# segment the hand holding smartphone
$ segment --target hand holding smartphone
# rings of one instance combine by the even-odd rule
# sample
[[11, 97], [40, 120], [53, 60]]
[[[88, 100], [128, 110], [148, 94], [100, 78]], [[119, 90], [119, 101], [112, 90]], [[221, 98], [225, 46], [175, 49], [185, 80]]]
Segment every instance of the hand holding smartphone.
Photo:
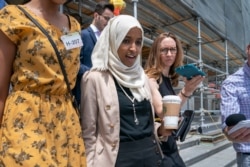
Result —
[[199, 69], [193, 64], [186, 64], [188, 65], [181, 66], [175, 69], [175, 72], [181, 75], [182, 76], [186, 77], [188, 81], [189, 80], [193, 78], [191, 77], [194, 77], [198, 75], [205, 76], [205, 73]]
[[185, 110], [183, 114], [183, 118], [181, 122], [177, 131], [173, 131], [173, 135], [176, 140], [180, 140], [182, 142], [185, 140], [186, 136], [190, 130], [191, 124], [193, 120], [194, 116], [194, 114], [195, 114], [193, 110]]

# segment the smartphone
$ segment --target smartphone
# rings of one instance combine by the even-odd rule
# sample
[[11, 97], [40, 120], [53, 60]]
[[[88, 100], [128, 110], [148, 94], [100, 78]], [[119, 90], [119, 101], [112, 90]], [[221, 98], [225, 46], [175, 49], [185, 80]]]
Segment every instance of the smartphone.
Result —
[[175, 71], [176, 73], [181, 74], [179, 75], [186, 77], [188, 80], [193, 79], [191, 78], [198, 75], [205, 76], [205, 73], [198, 68], [193, 64], [186, 64], [188, 65], [181, 66], [176, 68]]
[[182, 117], [183, 117], [178, 129], [177, 130], [173, 132], [173, 135], [176, 140], [180, 140], [181, 142], [185, 141], [186, 136], [190, 130], [190, 127], [194, 117], [194, 113], [195, 114], [193, 110], [185, 110]]

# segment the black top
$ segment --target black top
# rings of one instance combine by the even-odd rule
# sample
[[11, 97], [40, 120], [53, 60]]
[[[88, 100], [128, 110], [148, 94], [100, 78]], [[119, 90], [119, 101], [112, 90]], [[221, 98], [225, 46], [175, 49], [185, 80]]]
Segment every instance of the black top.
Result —
[[175, 95], [175, 93], [171, 84], [171, 82], [169, 78], [162, 75], [162, 82], [159, 86], [159, 91], [162, 96], [162, 97], [166, 95]]
[[[120, 142], [125, 142], [137, 140], [152, 136], [153, 135], [153, 131], [152, 116], [152, 112], [151, 105], [149, 100], [144, 100], [140, 102], [139, 102], [135, 99], [134, 101], [136, 113], [136, 115], [139, 121], [139, 125], [137, 125], [134, 121], [134, 115], [132, 103], [120, 87], [115, 79], [114, 78], [118, 96], [119, 103], [120, 117]], [[129, 96], [130, 96], [132, 100], [133, 98], [131, 91], [127, 88], [123, 87], [123, 88]]]
[[[162, 75], [162, 81], [159, 85], [159, 91], [162, 96], [162, 97], [166, 95], [175, 95], [175, 93], [171, 84], [171, 82], [169, 78]], [[169, 136], [167, 142], [161, 145], [162, 147], [162, 151], [166, 154], [170, 154], [175, 152], [178, 151], [177, 145], [175, 140], [173, 136]]]

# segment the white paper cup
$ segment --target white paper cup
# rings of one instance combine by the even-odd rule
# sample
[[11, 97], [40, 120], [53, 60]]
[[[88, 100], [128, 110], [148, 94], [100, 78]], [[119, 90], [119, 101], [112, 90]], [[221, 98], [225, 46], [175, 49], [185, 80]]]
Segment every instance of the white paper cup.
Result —
[[178, 128], [179, 114], [181, 106], [181, 98], [179, 96], [175, 95], [166, 95], [168, 96], [164, 96], [162, 100], [163, 104], [164, 121], [164, 125], [165, 129], [176, 129]]

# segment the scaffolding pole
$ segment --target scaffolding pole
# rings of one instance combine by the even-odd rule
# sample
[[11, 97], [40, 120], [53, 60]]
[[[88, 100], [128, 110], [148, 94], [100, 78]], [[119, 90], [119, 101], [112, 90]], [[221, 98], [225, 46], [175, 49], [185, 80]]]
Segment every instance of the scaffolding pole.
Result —
[[[82, 9], [81, 11], [82, 5], [82, 0], [80, 0], [78, 3], [78, 13], [81, 18], [82, 18]], [[76, 0], [74, 0], [74, 1], [75, 1]]]
[[[200, 28], [201, 18], [199, 17], [198, 16], [197, 21], [198, 35], [197, 39], [198, 45], [199, 57], [198, 64], [200, 69], [202, 70], [203, 68], [202, 53], [201, 44], [202, 46], [201, 33], [201, 26]], [[205, 116], [204, 112], [203, 101], [203, 97], [204, 87], [203, 82], [201, 82], [200, 87], [200, 111], [201, 121], [200, 119], [201, 123], [201, 127], [203, 127], [204, 123], [204, 114]]]
[[137, 20], [137, 4], [139, 0], [132, 0], [134, 7], [133, 5], [134, 9], [133, 7], [134, 15], [134, 16]]
[[227, 78], [229, 74], [228, 63], [228, 44], [226, 39], [225, 42], [225, 53], [226, 67], [226, 76]]
[[[207, 64], [203, 63], [203, 67], [205, 67], [213, 71], [220, 73], [222, 75], [226, 75], [226, 73], [225, 72], [215, 68]], [[197, 61], [196, 59], [191, 57], [187, 55], [183, 55], [186, 56], [184, 57], [194, 62], [198, 62]]]

